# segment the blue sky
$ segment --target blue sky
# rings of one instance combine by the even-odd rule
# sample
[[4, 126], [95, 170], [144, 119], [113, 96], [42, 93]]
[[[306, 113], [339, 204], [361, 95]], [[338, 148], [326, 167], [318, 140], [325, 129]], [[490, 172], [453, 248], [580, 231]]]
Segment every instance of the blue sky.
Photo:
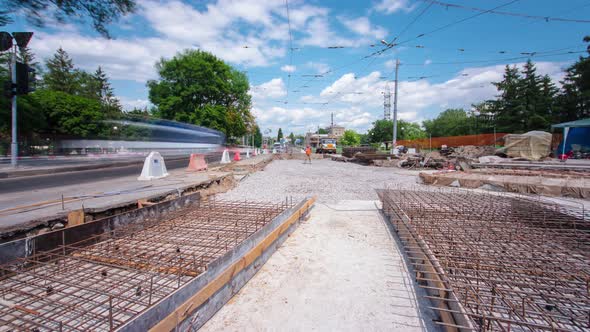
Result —
[[[497, 93], [490, 82], [500, 80], [505, 64], [522, 64], [527, 58], [520, 53], [536, 53], [532, 58], [541, 73], [550, 75], [557, 82], [563, 75], [563, 70], [577, 58], [585, 48], [581, 38], [590, 34], [590, 23], [564, 22], [488, 13], [460, 22], [479, 12], [418, 0], [331, 1], [288, 1], [289, 16], [285, 0], [199, 1], [138, 1], [138, 11], [111, 26], [112, 40], [102, 38], [85, 22], [62, 24], [49, 22], [45, 28], [32, 27], [21, 18], [5, 29], [9, 31], [28, 30], [36, 33], [29, 45], [40, 59], [49, 58], [60, 45], [71, 55], [77, 66], [90, 71], [101, 65], [110, 76], [116, 93], [126, 108], [148, 106], [146, 80], [158, 78], [153, 65], [161, 57], [169, 58], [185, 48], [198, 48], [209, 51], [241, 70], [246, 71], [252, 85], [253, 111], [261, 128], [301, 133], [328, 125], [333, 112], [337, 124], [363, 132], [370, 128], [372, 122], [383, 117], [383, 91], [393, 88], [393, 70], [396, 57], [400, 60], [399, 117], [411, 121], [429, 120], [448, 107], [468, 107], [473, 103], [493, 97]], [[444, 0], [445, 3], [488, 9], [502, 6], [498, 11], [545, 17], [580, 19], [590, 19], [590, 0], [555, 0]], [[376, 56], [364, 57], [384, 48], [381, 39], [391, 42], [395, 37], [398, 45]]]

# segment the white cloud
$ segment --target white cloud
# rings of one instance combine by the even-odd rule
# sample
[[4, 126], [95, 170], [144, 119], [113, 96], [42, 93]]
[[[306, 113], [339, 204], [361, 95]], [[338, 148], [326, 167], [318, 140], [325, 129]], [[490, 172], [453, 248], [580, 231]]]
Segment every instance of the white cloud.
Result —
[[427, 59], [426, 61], [425, 59], [424, 65], [429, 65], [433, 62], [432, 61], [431, 59]]
[[283, 107], [271, 106], [269, 107], [254, 107], [253, 112], [260, 124], [262, 128], [271, 128], [275, 133], [280, 127], [285, 132], [292, 132], [302, 134], [307, 131], [315, 131], [318, 126], [325, 127], [330, 124], [330, 117], [333, 112], [334, 120], [336, 124], [360, 131], [365, 131], [375, 119], [371, 113], [364, 111], [359, 107], [334, 107], [329, 109], [309, 107]]
[[[387, 88], [393, 89], [393, 83], [380, 79], [381, 73], [376, 71], [364, 76], [356, 77], [354, 73], [346, 73], [322, 90], [319, 95], [305, 95], [298, 100], [303, 103], [329, 103], [324, 106], [315, 104], [310, 107], [299, 108], [294, 104], [289, 104], [282, 107], [267, 106], [262, 103], [255, 103], [255, 114], [262, 128], [271, 128], [276, 132], [280, 126], [284, 132], [302, 133], [306, 130], [315, 131], [318, 126], [324, 127], [330, 124], [330, 114], [334, 113], [335, 123], [362, 132], [370, 128], [374, 121], [383, 117], [383, 92]], [[466, 68], [444, 82], [432, 83], [427, 80], [409, 81], [401, 81], [399, 86], [398, 117], [403, 120], [415, 122], [434, 117], [446, 108], [462, 107], [468, 109], [471, 104], [493, 98], [498, 93], [491, 82], [501, 81], [504, 70], [504, 65]], [[537, 72], [541, 75], [548, 74], [555, 83], [563, 76], [561, 69], [565, 63], [537, 62]], [[520, 62], [517, 66], [522, 67]]]
[[94, 71], [100, 64], [111, 79], [117, 79], [134, 80], [142, 82], [156, 77], [154, 65], [161, 56], [171, 57], [181, 46], [174, 42], [157, 38], [131, 39], [106, 39], [99, 37], [88, 37], [75, 33], [60, 33], [50, 34], [43, 32], [36, 32], [36, 38], [30, 45], [34, 52], [42, 58], [50, 58], [60, 46], [74, 59], [75, 65], [89, 71]]
[[387, 60], [384, 64], [385, 68], [391, 70], [395, 68], [395, 60]]
[[285, 72], [292, 73], [296, 71], [296, 66], [292, 65], [285, 65], [280, 68], [280, 69]]
[[310, 61], [305, 64], [306, 67], [313, 69], [318, 73], [316, 74], [323, 74], [329, 71], [330, 70], [330, 66], [327, 64], [326, 63]]
[[327, 17], [313, 17], [308, 23], [304, 31], [307, 36], [298, 42], [303, 46], [311, 46], [326, 47], [333, 46], [356, 47], [362, 44], [360, 40], [358, 40], [340, 37], [336, 32], [332, 30]]
[[148, 109], [151, 104], [148, 99], [143, 99], [137, 98], [135, 99], [122, 96], [120, 96], [116, 98], [118, 98], [124, 110], [129, 111], [134, 110], [132, 109], [136, 108], [142, 109], [146, 107], [148, 107]]
[[377, 106], [382, 105], [383, 101], [381, 93], [385, 90], [387, 82], [380, 79], [381, 75], [380, 71], [375, 71], [364, 77], [355, 77], [354, 73], [349, 73], [342, 76], [332, 84], [321, 91], [320, 97], [338, 101], [355, 105], [360, 105], [376, 107]]
[[386, 14], [391, 14], [400, 11], [409, 12], [413, 10], [414, 6], [410, 4], [410, 0], [381, 0], [373, 7], [374, 11]]
[[[146, 20], [148, 27], [156, 31], [155, 35], [148, 37], [121, 37], [110, 40], [95, 36], [85, 35], [71, 25], [64, 26], [55, 33], [36, 31], [34, 40], [30, 45], [40, 58], [50, 57], [60, 45], [72, 56], [76, 65], [84, 69], [93, 70], [100, 64], [113, 79], [127, 79], [142, 81], [156, 77], [154, 65], [161, 57], [169, 58], [178, 52], [188, 48], [198, 48], [208, 51], [229, 62], [247, 67], [266, 66], [285, 56], [288, 34], [284, 0], [261, 1], [255, 0], [221, 0], [207, 5], [200, 9], [177, 0], [167, 1], [157, 1], [148, 0], [142, 1], [137, 15]], [[327, 9], [294, 2], [290, 13], [293, 28], [302, 29], [315, 17], [324, 17], [328, 13]], [[237, 29], [243, 25], [248, 29]]]
[[286, 96], [287, 93], [285, 85], [282, 78], [276, 78], [269, 81], [253, 87], [251, 89], [251, 93], [253, 98], [255, 102], [271, 98], [278, 98]]
[[378, 26], [372, 26], [370, 22], [368, 17], [362, 17], [351, 19], [341, 17], [339, 19], [343, 25], [347, 27], [351, 31], [362, 36], [372, 37], [378, 40], [379, 39], [384, 38], [387, 34], [387, 30], [382, 27]]

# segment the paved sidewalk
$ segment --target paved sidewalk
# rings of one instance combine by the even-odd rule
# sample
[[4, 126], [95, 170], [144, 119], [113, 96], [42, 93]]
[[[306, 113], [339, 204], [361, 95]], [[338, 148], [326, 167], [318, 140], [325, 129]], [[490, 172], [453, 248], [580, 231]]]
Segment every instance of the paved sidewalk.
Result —
[[425, 311], [420, 289], [417, 294], [400, 252], [377, 208], [374, 201], [343, 201], [336, 205], [316, 204], [309, 220], [303, 223], [235, 297], [230, 300], [214, 317], [203, 326], [202, 331], [307, 331], [311, 330], [328, 331], [425, 331], [438, 330], [432, 322], [433, 312]]

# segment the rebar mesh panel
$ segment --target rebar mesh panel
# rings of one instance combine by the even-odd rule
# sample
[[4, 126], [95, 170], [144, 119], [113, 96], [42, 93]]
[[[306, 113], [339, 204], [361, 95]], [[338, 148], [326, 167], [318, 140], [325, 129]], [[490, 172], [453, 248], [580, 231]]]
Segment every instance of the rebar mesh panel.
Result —
[[219, 201], [214, 200], [171, 214], [166, 219], [148, 220], [120, 228], [113, 232], [90, 238], [73, 245], [64, 245], [47, 252], [40, 252], [1, 267], [7, 276], [0, 283], [0, 331], [27, 330], [50, 331], [108, 331], [121, 326], [206, 270], [209, 263], [235, 247], [292, 205], [287, 201], [283, 204]]
[[[511, 331], [589, 331], [590, 323], [590, 223], [583, 208], [573, 209], [520, 197], [476, 193], [462, 190], [423, 191], [409, 190], [385, 190], [379, 192], [385, 214], [391, 218], [416, 271], [424, 271], [426, 260], [433, 266], [439, 266], [437, 273], [448, 289], [452, 290], [472, 323], [478, 330]], [[441, 301], [452, 301], [449, 297]]]

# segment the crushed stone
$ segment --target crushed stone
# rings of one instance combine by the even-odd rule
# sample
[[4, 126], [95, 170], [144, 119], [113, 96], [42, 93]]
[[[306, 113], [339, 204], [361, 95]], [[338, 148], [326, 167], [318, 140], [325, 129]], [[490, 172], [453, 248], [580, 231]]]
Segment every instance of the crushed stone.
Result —
[[327, 159], [313, 160], [311, 165], [305, 164], [300, 160], [275, 160], [263, 170], [252, 174], [241, 182], [239, 186], [228, 192], [218, 195], [217, 198], [231, 200], [251, 200], [258, 201], [279, 202], [292, 198], [294, 202], [310, 196], [317, 195], [318, 201], [324, 203], [337, 202], [343, 200], [378, 200], [375, 189], [404, 187], [411, 188], [419, 186], [426, 188], [429, 186], [417, 184], [419, 171], [366, 166], [350, 163], [337, 162]]

